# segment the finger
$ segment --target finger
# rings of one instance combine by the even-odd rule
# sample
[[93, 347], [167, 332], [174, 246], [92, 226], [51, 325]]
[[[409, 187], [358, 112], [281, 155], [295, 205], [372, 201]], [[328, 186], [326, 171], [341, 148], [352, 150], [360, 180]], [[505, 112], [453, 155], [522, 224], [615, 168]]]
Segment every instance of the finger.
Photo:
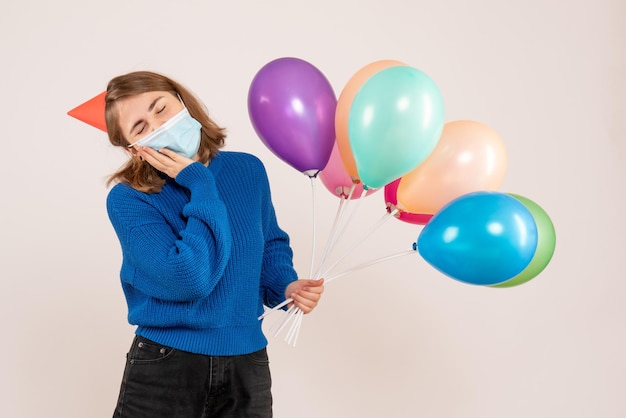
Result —
[[309, 314], [315, 308], [311, 308], [304, 306], [297, 306], [303, 313], [304, 314]]
[[322, 278], [315, 280], [308, 280], [306, 286], [307, 287], [323, 287], [324, 279]]
[[185, 158], [175, 152], [171, 150], [164, 148], [158, 149], [160, 150], [155, 150], [149, 147], [142, 147], [155, 161], [162, 165], [155, 168], [164, 168], [172, 166], [172, 162], [179, 162], [177, 161]]
[[322, 292], [320, 291], [310, 291], [308, 290], [302, 289], [296, 292], [296, 294], [302, 298], [315, 301], [318, 301], [321, 297]]
[[317, 306], [315, 305], [306, 304], [294, 301], [294, 305], [301, 310], [305, 314], [310, 312]]
[[159, 153], [166, 156], [172, 160], [176, 161], [180, 155], [175, 152], [171, 150], [166, 148], [159, 149]]
[[317, 304], [313, 305], [301, 304], [302, 303], [297, 303], [294, 305], [302, 311], [302, 312], [306, 314], [312, 312], [317, 306]]
[[315, 307], [318, 303], [320, 299], [320, 294], [308, 294], [296, 293], [293, 298], [292, 298], [297, 305], [302, 305], [311, 308]]
[[137, 153], [145, 158], [151, 158], [156, 161], [158, 161], [160, 157], [161, 158], [159, 153], [155, 150], [149, 147], [137, 146], [133, 147], [136, 149]]
[[323, 284], [317, 284], [313, 286], [309, 285], [303, 286], [299, 291], [312, 293], [319, 294], [323, 293], [325, 288], [324, 288]]
[[164, 167], [163, 162], [167, 157], [161, 155], [156, 151], [149, 147], [137, 147], [137, 155], [141, 158], [146, 161], [152, 166], [161, 171], [163, 171], [165, 166]]

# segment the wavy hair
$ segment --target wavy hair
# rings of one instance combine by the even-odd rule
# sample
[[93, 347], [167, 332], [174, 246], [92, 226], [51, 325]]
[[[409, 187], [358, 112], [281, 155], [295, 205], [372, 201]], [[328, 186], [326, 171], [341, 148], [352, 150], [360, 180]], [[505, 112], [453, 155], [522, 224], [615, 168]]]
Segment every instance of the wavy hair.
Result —
[[[105, 118], [109, 141], [115, 146], [126, 148], [129, 144], [122, 134], [119, 124], [116, 103], [120, 100], [143, 93], [154, 91], [164, 91], [180, 97], [187, 108], [191, 116], [201, 124], [201, 139], [198, 153], [199, 161], [205, 164], [213, 158], [224, 145], [226, 136], [225, 129], [219, 126], [209, 117], [207, 109], [194, 94], [179, 83], [164, 75], [148, 71], [136, 71], [113, 78], [108, 82], [105, 98]], [[109, 177], [107, 184], [123, 182], [128, 184], [135, 189], [147, 193], [155, 193], [160, 191], [166, 180], [161, 173], [145, 161], [134, 158], [130, 158], [128, 162]]]

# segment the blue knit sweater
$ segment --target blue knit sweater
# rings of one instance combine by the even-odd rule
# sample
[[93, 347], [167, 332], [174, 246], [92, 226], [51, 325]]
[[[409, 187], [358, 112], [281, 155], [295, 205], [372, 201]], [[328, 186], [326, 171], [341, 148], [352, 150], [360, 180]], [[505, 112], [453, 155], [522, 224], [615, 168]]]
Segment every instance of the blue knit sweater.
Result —
[[262, 162], [250, 154], [221, 151], [207, 167], [198, 162], [191, 164], [179, 173], [175, 180], [169, 178], [159, 193], [148, 194], [137, 191], [123, 183], [115, 185], [108, 194], [107, 203], [109, 217], [120, 241], [122, 253], [121, 281], [128, 307], [128, 322], [137, 326], [136, 334], [168, 346], [195, 353], [218, 356], [248, 354], [268, 345], [258, 317], [263, 311], [263, 304], [271, 307], [283, 301], [287, 285], [296, 279], [288, 235], [278, 226], [271, 198], [269, 184]]

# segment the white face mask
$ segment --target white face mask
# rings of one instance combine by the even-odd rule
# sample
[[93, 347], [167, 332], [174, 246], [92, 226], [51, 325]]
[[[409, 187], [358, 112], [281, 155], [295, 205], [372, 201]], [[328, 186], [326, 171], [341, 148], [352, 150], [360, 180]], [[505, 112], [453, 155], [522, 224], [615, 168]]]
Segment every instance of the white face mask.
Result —
[[202, 125], [189, 114], [187, 108], [183, 108], [180, 112], [173, 116], [162, 125], [138, 141], [128, 146], [129, 148], [136, 145], [143, 146], [148, 146], [158, 151], [159, 149], [166, 148], [188, 158], [193, 158], [196, 154], [199, 148], [200, 142], [200, 134]]

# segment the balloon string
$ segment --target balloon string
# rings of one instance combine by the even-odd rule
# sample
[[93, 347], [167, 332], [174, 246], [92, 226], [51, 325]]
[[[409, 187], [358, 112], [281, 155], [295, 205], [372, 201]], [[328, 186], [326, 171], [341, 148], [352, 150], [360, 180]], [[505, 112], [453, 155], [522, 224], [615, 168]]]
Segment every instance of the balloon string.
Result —
[[[358, 206], [352, 211], [351, 216], [347, 217], [347, 221], [342, 224], [343, 220], [346, 219], [346, 213], [353, 193], [355, 188], [355, 184], [353, 184], [346, 200], [342, 195], [328, 241], [315, 277], [316, 279], [325, 276], [319, 274], [322, 270], [330, 252], [342, 236], [347, 227], [354, 218], [354, 214]], [[281, 320], [276, 321], [271, 327], [270, 332], [278, 328], [274, 333], [275, 338], [291, 321], [291, 324], [285, 336], [285, 340], [289, 345], [296, 346], [297, 341], [302, 325], [304, 313], [298, 308], [292, 305]], [[349, 254], [386, 221], [397, 213], [399, 209], [395, 209], [387, 213], [375, 224], [371, 227], [363, 237], [359, 240], [325, 272], [325, 275], [329, 273]], [[327, 283], [355, 271], [377, 263], [415, 252], [415, 250], [395, 254], [360, 264], [337, 274], [326, 280]], [[259, 316], [259, 320], [274, 312], [293, 300], [290, 298]], [[367, 194], [367, 190], [364, 189], [357, 203], [360, 203]], [[314, 263], [314, 254], [312, 254], [311, 269], [309, 277], [312, 277], [312, 270]], [[315, 233], [316, 229], [314, 226], [313, 231], [314, 236], [313, 241], [315, 243]], [[313, 177], [312, 179], [312, 189], [314, 188]], [[313, 193], [313, 201], [315, 201], [315, 196]], [[313, 209], [315, 213], [315, 206], [313, 203]], [[315, 250], [315, 244], [313, 246], [313, 253]], [[315, 223], [315, 215], [313, 218]]]
[[[345, 213], [345, 209], [350, 200], [356, 185], [353, 183], [347, 198], [343, 195], [342, 195], [328, 239], [325, 248], [323, 255], [320, 262], [320, 266], [324, 263], [332, 246], [330, 245], [334, 240], [337, 233], [338, 227], [341, 223], [343, 217]], [[291, 298], [287, 298], [286, 300], [270, 309], [266, 310], [263, 314], [258, 317], [258, 320], [263, 319], [293, 301]], [[312, 278], [312, 272], [308, 277]], [[313, 231], [317, 230], [314, 226]], [[316, 219], [314, 215], [312, 219]], [[318, 275], [315, 279], [319, 279]], [[313, 265], [313, 260], [310, 264]], [[315, 210], [313, 212], [315, 215]], [[313, 199], [315, 199], [314, 195]]]
[[[299, 308], [295, 308], [283, 321], [283, 323], [275, 335], [278, 335], [280, 332], [293, 317], [293, 321], [290, 326], [288, 331], [285, 336], [284, 341], [286, 341], [288, 345], [296, 346], [298, 338], [302, 325], [304, 314]], [[406, 255], [418, 253], [415, 248], [407, 251], [400, 252], [376, 259], [354, 266], [327, 279], [325, 283], [329, 283], [341, 277], [372, 265], [394, 259]]]
[[298, 325], [296, 328], [295, 334], [293, 339], [293, 343], [292, 344], [294, 348], [295, 346], [300, 332], [301, 326], [304, 316], [305, 315], [301, 312], [298, 319]]
[[378, 263], [386, 261], [406, 255], [412, 254], [416, 254], [418, 252], [412, 249], [410, 250], [404, 251], [376, 259], [366, 262], [360, 264], [338, 273], [330, 277], [325, 279], [325, 283], [327, 284], [343, 276], [354, 272]]
[[[314, 278], [317, 279], [328, 274], [348, 255], [387, 220], [397, 213], [397, 209], [385, 214], [377, 223], [373, 225], [363, 237], [358, 241], [329, 268], [321, 274], [330, 254], [355, 216], [356, 211], [369, 190], [364, 189], [349, 217], [345, 214], [355, 205], [350, 203], [357, 183], [353, 183], [346, 199], [342, 194], [339, 205], [321, 260]], [[301, 327], [304, 313], [293, 304], [286, 313], [282, 320], [279, 320], [272, 325], [270, 332], [278, 327], [274, 334], [275, 338], [291, 321], [291, 324], [285, 337], [286, 342], [295, 347]], [[313, 278], [313, 267], [315, 263], [316, 231], [315, 202], [315, 177], [311, 177], [313, 217], [313, 240], [311, 261], [309, 277]], [[406, 254], [402, 253], [374, 260], [357, 266], [335, 275], [325, 282], [331, 281], [356, 270]], [[293, 299], [289, 298], [280, 304], [262, 314], [258, 319], [260, 320], [288, 304]]]
[[[284, 321], [286, 317], [281, 318], [283, 319], [282, 321], [280, 320], [275, 321], [272, 325], [269, 330], [270, 333], [274, 333], [274, 332], [279, 324], [280, 324]], [[292, 310], [296, 308], [295, 307], [293, 304], [286, 312], [288, 313]]]
[[390, 219], [394, 217], [398, 210], [396, 209], [389, 213], [386, 212], [377, 223], [376, 223], [358, 240], [329, 268], [319, 277], [324, 277], [328, 276], [337, 265], [355, 249], [360, 245], [374, 232], [385, 222]]
[[[348, 229], [348, 227], [355, 218], [356, 213], [366, 194], [368, 190], [364, 190], [356, 203], [356, 206], [353, 205], [354, 209], [351, 211], [350, 216], [347, 216], [347, 220], [339, 227], [337, 232], [331, 244], [329, 253], [333, 250], [339, 241], [343, 236], [344, 232]], [[325, 271], [326, 263], [328, 261], [328, 257], [318, 266], [318, 270], [316, 276], [318, 278], [324, 277], [328, 270]], [[352, 200], [348, 200], [349, 203]], [[346, 218], [346, 216], [343, 217]], [[321, 273], [324, 272], [324, 274]]]
[[329, 249], [329, 253], [336, 244], [340, 238], [341, 232], [344, 228], [346, 218], [350, 219], [347, 215], [354, 205], [354, 202], [352, 198], [356, 185], [353, 184], [347, 197], [346, 202], [343, 208], [338, 222], [334, 230], [331, 238], [328, 243]]
[[[342, 224], [346, 210], [346, 209], [350, 204], [352, 195], [357, 184], [353, 183], [348, 194], [347, 198], [342, 194], [338, 209], [328, 238], [325, 247], [318, 269], [318, 273], [326, 262], [327, 258], [337, 239], [338, 230], [340, 230], [340, 225]], [[315, 279], [319, 279], [320, 278], [318, 274], [316, 274]]]
[[[283, 323], [274, 336], [278, 335], [283, 328], [293, 316], [294, 319], [285, 337], [286, 343], [295, 347], [296, 345], [297, 337], [298, 337], [302, 321], [303, 313], [299, 308], [297, 308], [291, 312], [288, 317]], [[312, 203], [312, 239], [311, 260], [309, 274], [308, 278], [312, 278], [315, 261], [316, 243], [316, 210], [315, 177], [311, 177]]]
[[[323, 265], [328, 256], [331, 246], [332, 241], [333, 241], [339, 224], [340, 224], [345, 208], [349, 201], [349, 197], [353, 190], [352, 188], [348, 197], [348, 201], [342, 194], [340, 201], [329, 235], [328, 239], [327, 239], [323, 254], [320, 261], [320, 265]], [[318, 279], [317, 275], [314, 279]]]
[[[346, 218], [346, 212], [357, 184], [353, 183], [348, 194], [346, 204], [346, 199], [342, 193], [341, 199], [335, 219], [328, 239], [325, 248], [315, 279], [319, 279], [319, 272], [327, 259], [328, 255], [341, 236], [342, 231], [345, 230], [346, 223], [342, 225], [342, 221]], [[300, 309], [296, 309], [294, 312], [287, 316], [283, 324], [279, 329], [277, 335], [290, 319], [290, 315], [296, 316], [290, 327], [285, 337], [285, 341], [289, 344], [295, 347], [299, 335], [304, 314]], [[312, 277], [312, 269], [309, 276]], [[314, 264], [312, 261], [311, 265], [311, 269]], [[348, 220], [352, 219], [348, 216]], [[364, 193], [361, 197], [362, 197], [366, 194]]]
[[[352, 206], [351, 209], [350, 216], [347, 217], [347, 219], [338, 232], [334, 243], [333, 244], [333, 248], [342, 237], [345, 231], [352, 222], [358, 209], [360, 208], [362, 200], [368, 191], [364, 190], [360, 196]], [[353, 201], [353, 199], [350, 200]]]
[[281, 324], [280, 325], [274, 334], [275, 338], [282, 330], [291, 320], [293, 317], [294, 319], [294, 315], [299, 309], [294, 305], [292, 305], [292, 306], [287, 312], [285, 316], [282, 321], [278, 321], [274, 324], [270, 330], [271, 331], [275, 328], [277, 324]]
[[312, 278], [315, 260], [316, 246], [316, 197], [315, 188], [316, 180], [315, 182], [316, 177], [310, 177], [311, 181], [312, 205], [312, 240], [311, 257], [310, 268], [308, 278]]
[[[311, 261], [309, 274], [309, 278], [312, 278], [314, 262], [315, 262], [316, 233], [316, 214], [315, 203], [316, 199], [315, 188], [315, 177], [311, 175], [312, 203], [312, 238]], [[270, 309], [266, 310], [263, 314], [258, 317], [258, 321], [263, 319], [272, 313], [282, 308], [289, 303], [293, 301], [292, 297], [284, 300], [284, 301]]]
[[298, 309], [294, 315], [294, 320], [287, 333], [285, 337], [285, 341], [289, 344], [295, 347], [298, 334], [301, 326], [304, 313]]
[[258, 320], [264, 319], [265, 317], [274, 312], [280, 309], [289, 303], [293, 301], [293, 299], [292, 298], [288, 298], [281, 303], [270, 309], [265, 311], [263, 314], [258, 317]]
[[[346, 275], [365, 268], [370, 266], [376, 264], [406, 255], [417, 253], [417, 249], [412, 249], [383, 257], [365, 262], [338, 273], [325, 279], [325, 285], [337, 279]], [[259, 321], [274, 312], [278, 310], [287, 304], [293, 301], [290, 297], [280, 304], [271, 309], [267, 310], [265, 313], [258, 317]], [[288, 312], [293, 311], [293, 306], [292, 306]]]
[[294, 315], [294, 320], [292, 323], [292, 324], [286, 334], [284, 340], [285, 341], [289, 344], [290, 344], [290, 341], [295, 329], [295, 327], [298, 321], [299, 316], [297, 312]]

